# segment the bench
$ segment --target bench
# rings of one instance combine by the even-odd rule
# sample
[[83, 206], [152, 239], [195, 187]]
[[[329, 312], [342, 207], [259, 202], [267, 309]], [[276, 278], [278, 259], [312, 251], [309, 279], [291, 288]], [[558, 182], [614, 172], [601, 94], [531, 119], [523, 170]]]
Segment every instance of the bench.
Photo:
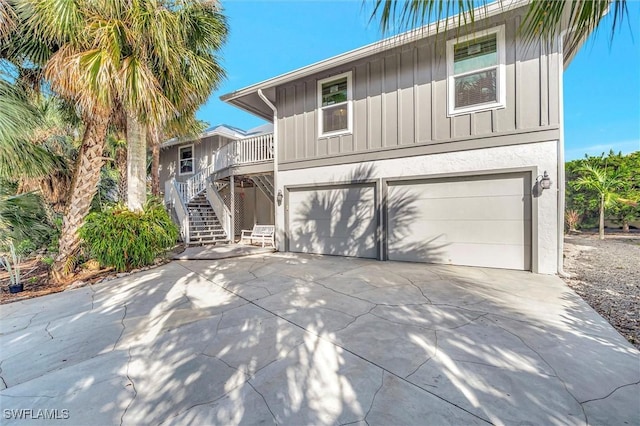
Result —
[[261, 243], [264, 248], [265, 244], [269, 244], [273, 247], [275, 247], [274, 239], [275, 227], [274, 225], [254, 225], [253, 230], [241, 230], [241, 236], [240, 243], [246, 243], [250, 244]]

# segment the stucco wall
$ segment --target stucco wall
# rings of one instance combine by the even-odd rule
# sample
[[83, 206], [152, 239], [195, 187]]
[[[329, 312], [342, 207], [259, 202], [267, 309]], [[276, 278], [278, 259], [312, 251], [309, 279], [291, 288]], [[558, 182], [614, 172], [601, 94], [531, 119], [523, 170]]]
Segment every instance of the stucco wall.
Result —
[[[413, 157], [309, 168], [302, 170], [281, 171], [278, 175], [278, 189], [285, 192], [285, 186], [296, 185], [317, 185], [329, 183], [345, 183], [353, 181], [374, 180], [415, 176], [423, 176], [488, 171], [506, 171], [517, 168], [534, 168], [534, 174], [532, 181], [546, 170], [554, 182], [552, 189], [543, 192], [536, 200], [532, 214], [534, 243], [533, 266], [537, 272], [545, 274], [555, 274], [557, 270], [557, 218], [558, 210], [557, 163], [558, 141], [548, 141], [521, 145], [489, 148], [457, 152], [417, 156]], [[277, 207], [277, 241], [279, 249], [284, 249], [285, 203]]]

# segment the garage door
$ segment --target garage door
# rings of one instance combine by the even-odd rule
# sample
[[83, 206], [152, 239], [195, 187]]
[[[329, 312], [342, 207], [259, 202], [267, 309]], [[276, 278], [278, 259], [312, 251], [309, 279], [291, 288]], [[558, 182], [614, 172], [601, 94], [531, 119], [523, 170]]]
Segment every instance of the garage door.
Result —
[[377, 225], [375, 185], [343, 185], [339, 186], [296, 189], [288, 190], [288, 230], [288, 250], [294, 252], [377, 258]]
[[527, 270], [531, 269], [531, 192], [530, 173], [510, 173], [506, 174], [448, 179], [436, 179], [390, 183], [387, 203], [388, 219], [388, 259], [398, 260]]

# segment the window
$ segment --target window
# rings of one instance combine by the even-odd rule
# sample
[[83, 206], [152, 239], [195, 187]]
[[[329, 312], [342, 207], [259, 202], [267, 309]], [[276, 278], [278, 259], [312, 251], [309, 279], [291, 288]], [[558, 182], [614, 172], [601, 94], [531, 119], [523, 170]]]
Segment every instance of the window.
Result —
[[501, 108], [505, 106], [504, 37], [504, 25], [486, 31], [459, 39], [447, 41], [448, 79], [448, 109], [449, 115], [453, 115], [487, 109]]
[[352, 119], [351, 114], [351, 73], [349, 72], [318, 81], [318, 103], [319, 125], [319, 136], [325, 136], [351, 132]]
[[190, 174], [194, 172], [193, 153], [194, 155], [193, 145], [184, 146], [179, 148], [179, 154], [178, 152], [179, 160], [179, 175]]

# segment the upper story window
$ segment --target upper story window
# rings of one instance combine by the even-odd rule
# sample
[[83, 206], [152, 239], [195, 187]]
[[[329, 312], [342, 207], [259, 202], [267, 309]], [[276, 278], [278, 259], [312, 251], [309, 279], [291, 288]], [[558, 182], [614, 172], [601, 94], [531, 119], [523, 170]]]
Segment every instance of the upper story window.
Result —
[[351, 73], [349, 72], [318, 81], [318, 94], [319, 136], [327, 136], [350, 132], [352, 127], [352, 109], [351, 102], [352, 96], [351, 77]]
[[500, 108], [505, 106], [505, 87], [506, 83], [505, 68], [504, 26], [500, 26], [465, 37], [447, 41], [448, 97], [448, 109], [449, 115], [454, 115], [488, 109]]
[[178, 152], [179, 162], [179, 175], [190, 174], [194, 172], [194, 149], [193, 145], [189, 145], [180, 147]]

